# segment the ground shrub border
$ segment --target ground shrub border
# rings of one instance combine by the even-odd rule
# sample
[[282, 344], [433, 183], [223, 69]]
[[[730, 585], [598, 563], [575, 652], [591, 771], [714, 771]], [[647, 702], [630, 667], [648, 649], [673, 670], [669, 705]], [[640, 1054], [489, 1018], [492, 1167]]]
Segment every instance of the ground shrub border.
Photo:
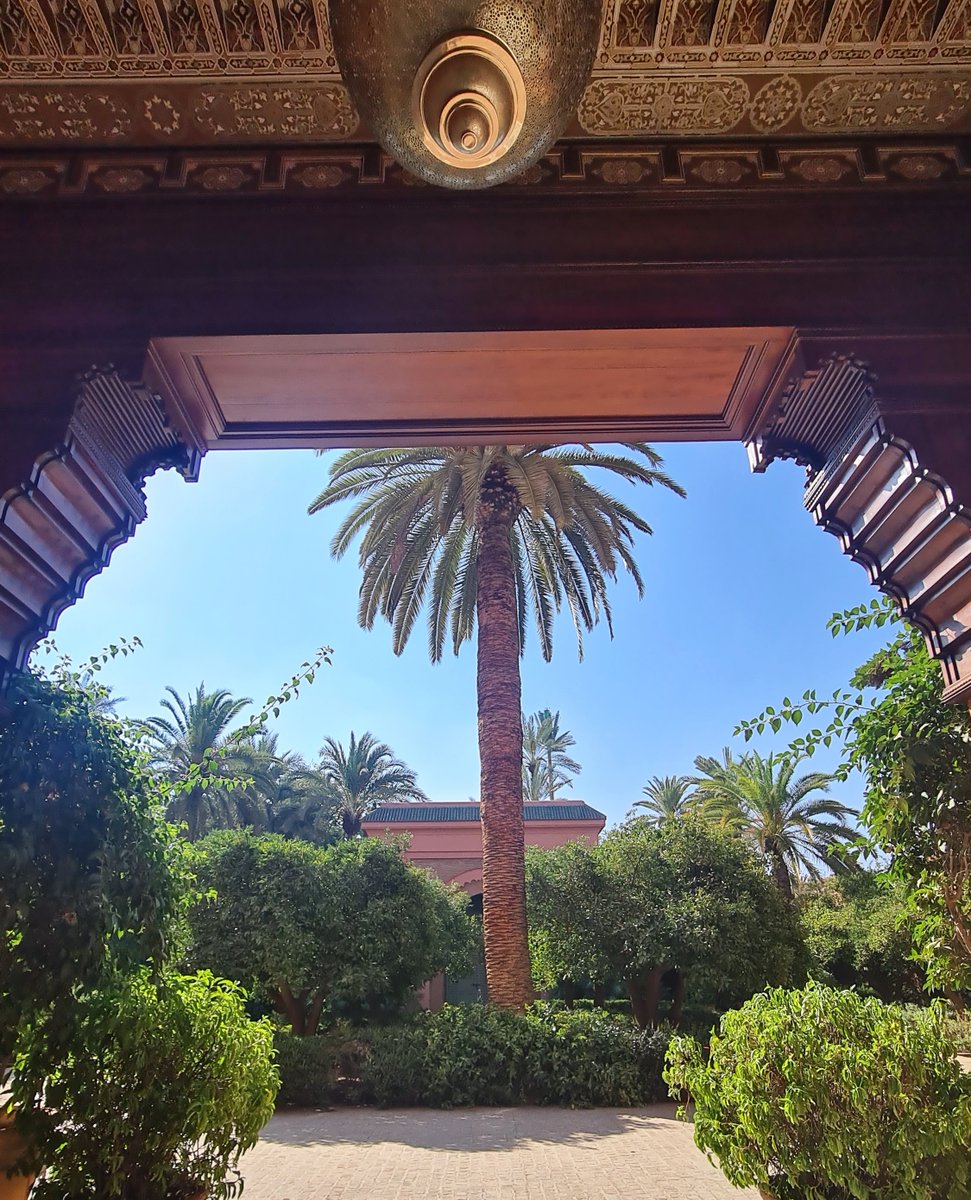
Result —
[[671, 1031], [639, 1029], [631, 1019], [601, 1010], [564, 1011], [539, 1002], [521, 1014], [484, 1006], [446, 1006], [437, 1012], [421, 1012], [391, 1025], [369, 1027], [350, 1035], [297, 1038], [282, 1031], [277, 1035], [278, 1065], [282, 1077], [279, 1104], [319, 1106], [341, 1103], [371, 1104], [380, 1107], [426, 1107], [499, 1106], [530, 1104], [572, 1107], [619, 1107], [649, 1104], [667, 1098], [662, 1072]]

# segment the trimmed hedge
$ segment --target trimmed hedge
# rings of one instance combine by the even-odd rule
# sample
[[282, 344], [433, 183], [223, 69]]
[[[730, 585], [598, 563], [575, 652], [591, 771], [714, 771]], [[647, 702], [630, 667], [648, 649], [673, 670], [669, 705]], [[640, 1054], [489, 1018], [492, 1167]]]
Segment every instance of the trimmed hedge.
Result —
[[330, 1035], [320, 1035], [299, 1037], [284, 1029], [274, 1031], [274, 1047], [277, 1055], [276, 1063], [280, 1076], [280, 1087], [277, 1097], [277, 1107], [329, 1107], [335, 1100], [335, 1039]]
[[523, 1015], [483, 1006], [448, 1006], [435, 1013], [421, 1012], [398, 1024], [359, 1031], [357, 1040], [337, 1052], [333, 1039], [277, 1036], [281, 1081], [280, 1104], [325, 1105], [334, 1101], [394, 1106], [442, 1107], [534, 1104], [576, 1107], [643, 1105], [667, 1097], [661, 1074], [670, 1034], [664, 1031], [640, 1030], [631, 1020], [601, 1011], [555, 1011], [551, 1005], [534, 1004]]

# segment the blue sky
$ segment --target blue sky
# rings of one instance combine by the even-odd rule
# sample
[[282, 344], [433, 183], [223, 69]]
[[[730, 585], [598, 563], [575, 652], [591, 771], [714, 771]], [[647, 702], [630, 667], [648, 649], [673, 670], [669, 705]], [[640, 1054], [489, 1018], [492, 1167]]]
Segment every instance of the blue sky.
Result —
[[[356, 626], [358, 575], [356, 555], [333, 563], [328, 546], [342, 509], [308, 517], [306, 507], [326, 481], [326, 460], [304, 451], [210, 453], [195, 485], [168, 471], [148, 481], [148, 519], [62, 619], [54, 636], [59, 650], [81, 659], [121, 636], [140, 636], [145, 648], [108, 666], [102, 676], [126, 699], [120, 710], [136, 717], [154, 714], [167, 683], [184, 693], [201, 681], [262, 702], [322, 643], [334, 647], [333, 664], [274, 723], [282, 745], [313, 759], [323, 738], [370, 730], [417, 770], [421, 786], [434, 800], [464, 800], [478, 795], [473, 645], [435, 666], [428, 661], [424, 629], [416, 627], [404, 656], [395, 658], [386, 624], [366, 633]], [[648, 592], [640, 602], [630, 579], [620, 577], [613, 591], [615, 640], [602, 628], [588, 636], [581, 664], [568, 617], [558, 624], [553, 663], [544, 664], [534, 639], [523, 662], [523, 708], [552, 707], [576, 739], [575, 756], [584, 766], [573, 791], [616, 821], [622, 818], [650, 776], [688, 772], [697, 753], [719, 754], [739, 719], [806, 687], [832, 691], [887, 635], [877, 630], [834, 640], [824, 627], [830, 613], [876, 596], [862, 569], [843, 557], [835, 540], [816, 528], [802, 506], [803, 471], [788, 463], [775, 464], [764, 476], [750, 475], [743, 447], [733, 444], [660, 445], [668, 471], [689, 491], [685, 501], [665, 492], [612, 484], [647, 517], [656, 532], [637, 546]], [[841, 799], [858, 806], [862, 784], [857, 778], [839, 788]], [[835, 753], [813, 759], [813, 769], [835, 766]], [[758, 744], [764, 750], [787, 743], [782, 735]]]

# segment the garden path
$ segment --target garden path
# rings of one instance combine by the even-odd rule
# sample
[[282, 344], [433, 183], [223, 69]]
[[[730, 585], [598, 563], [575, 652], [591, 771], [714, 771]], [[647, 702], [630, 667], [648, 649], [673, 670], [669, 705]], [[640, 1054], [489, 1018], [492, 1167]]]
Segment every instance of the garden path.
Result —
[[245, 1200], [753, 1200], [758, 1192], [733, 1189], [693, 1144], [691, 1125], [677, 1120], [673, 1104], [647, 1108], [576, 1110], [533, 1108], [434, 1110], [384, 1110], [349, 1108], [328, 1112], [309, 1110], [281, 1113], [266, 1126], [259, 1144], [244, 1158]]

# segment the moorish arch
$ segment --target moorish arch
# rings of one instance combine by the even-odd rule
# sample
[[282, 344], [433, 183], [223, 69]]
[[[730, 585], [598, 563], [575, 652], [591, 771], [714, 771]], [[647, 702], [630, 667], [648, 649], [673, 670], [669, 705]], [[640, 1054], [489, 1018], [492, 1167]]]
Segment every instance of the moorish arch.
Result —
[[444, 881], [464, 891], [471, 897], [482, 894], [482, 868], [478, 868], [465, 871], [454, 877]]
[[[62, 436], [36, 458], [28, 475], [5, 492], [0, 510], [0, 662], [5, 670], [22, 668], [30, 650], [146, 516], [143, 483], [157, 469], [174, 469], [194, 481], [206, 452], [226, 448], [477, 441], [735, 438], [747, 444], [752, 469], [762, 472], [778, 458], [794, 459], [807, 469], [805, 503], [815, 519], [923, 631], [943, 670], [949, 699], [969, 702], [971, 681], [971, 408], [961, 396], [925, 405], [920, 391], [882, 383], [873, 361], [902, 353], [889, 339], [819, 337], [783, 327], [688, 330], [557, 330], [474, 333], [321, 335], [151, 339], [140, 376], [132, 379], [113, 366], [87, 369], [77, 377], [74, 403]], [[918, 346], [959, 368], [968, 346], [948, 335], [929, 335]], [[490, 379], [489, 395], [479, 392], [482, 378]]]
[[[402, 167], [341, 51], [367, 26], [368, 1], [143, 0], [122, 6], [9, 0], [0, 10], [0, 675], [23, 665], [29, 649], [146, 515], [141, 484], [154, 469], [176, 469], [192, 480], [206, 452], [234, 448], [487, 440], [732, 439], [747, 444], [756, 471], [785, 456], [807, 467], [806, 506], [926, 634], [954, 701], [971, 697], [971, 3], [900, 0], [603, 0], [578, 98], [548, 131], [559, 138], [510, 181], [484, 191], [449, 191]], [[472, 157], [519, 129], [520, 93], [495, 130], [445, 123], [455, 154], [466, 135], [487, 136]], [[528, 76], [529, 45], [517, 65], [490, 51], [510, 80]], [[574, 71], [564, 59], [557, 86]]]

